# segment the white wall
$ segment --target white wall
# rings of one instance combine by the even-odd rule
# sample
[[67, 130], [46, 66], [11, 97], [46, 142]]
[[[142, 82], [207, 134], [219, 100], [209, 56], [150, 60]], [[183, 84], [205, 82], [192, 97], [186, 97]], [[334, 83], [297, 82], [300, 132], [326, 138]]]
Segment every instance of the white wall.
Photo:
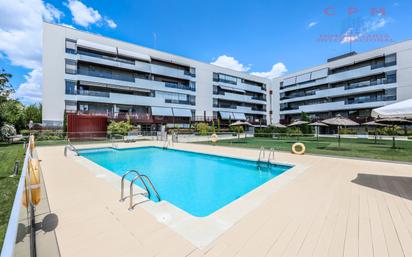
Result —
[[65, 67], [65, 61], [64, 57], [65, 51], [65, 31], [56, 26], [44, 22], [43, 37], [43, 102], [42, 115], [44, 121], [63, 121], [64, 110], [65, 106], [64, 98], [65, 92], [65, 83], [64, 79]]

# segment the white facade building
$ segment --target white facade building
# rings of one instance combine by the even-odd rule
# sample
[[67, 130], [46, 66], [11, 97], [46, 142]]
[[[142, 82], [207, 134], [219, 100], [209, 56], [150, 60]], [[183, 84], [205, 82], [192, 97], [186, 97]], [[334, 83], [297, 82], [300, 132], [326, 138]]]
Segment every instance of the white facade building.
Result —
[[47, 126], [62, 126], [65, 112], [105, 115], [114, 118], [128, 117], [133, 121], [140, 124], [179, 124], [184, 126], [193, 121], [219, 119], [222, 123], [244, 119], [256, 124], [266, 124], [269, 116], [266, 100], [267, 88], [272, 81], [245, 73], [239, 72], [148, 48], [54, 24], [44, 23], [43, 36], [43, 123]]
[[410, 40], [363, 53], [357, 54], [355, 52], [329, 59], [327, 63], [274, 79], [273, 84], [272, 108], [273, 112], [272, 122], [288, 123], [300, 117], [302, 112], [307, 113], [314, 120], [328, 118], [340, 114], [362, 122], [370, 118], [371, 110], [394, 102], [412, 98], [412, 40]]

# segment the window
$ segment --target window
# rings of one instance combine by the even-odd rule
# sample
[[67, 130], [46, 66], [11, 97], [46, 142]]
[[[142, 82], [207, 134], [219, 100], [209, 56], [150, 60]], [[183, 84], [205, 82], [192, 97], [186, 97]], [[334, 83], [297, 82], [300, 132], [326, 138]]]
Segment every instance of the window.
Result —
[[73, 60], [67, 59], [65, 59], [65, 73], [68, 74], [76, 74], [77, 72], [77, 62]]
[[88, 105], [89, 104], [80, 104], [79, 106], [79, 110], [82, 111], [88, 111], [89, 110]]
[[397, 80], [396, 75], [396, 71], [389, 71], [388, 73], [387, 71], [385, 75], [386, 79], [386, 84], [392, 83], [396, 83]]
[[65, 44], [66, 53], [75, 54], [76, 54], [76, 41], [70, 39], [66, 39]]
[[213, 73], [213, 81], [219, 82], [223, 82], [237, 85], [237, 78], [229, 75], [217, 73]]
[[395, 54], [386, 55], [385, 58], [385, 64], [386, 68], [388, 66], [396, 65], [397, 60], [396, 56], [396, 52]]
[[65, 93], [71, 95], [75, 95], [76, 93], [76, 82], [67, 80], [65, 82]]
[[397, 90], [396, 88], [392, 88], [388, 89], [385, 89], [385, 95], [384, 100], [387, 101], [391, 101], [396, 100], [396, 96]]

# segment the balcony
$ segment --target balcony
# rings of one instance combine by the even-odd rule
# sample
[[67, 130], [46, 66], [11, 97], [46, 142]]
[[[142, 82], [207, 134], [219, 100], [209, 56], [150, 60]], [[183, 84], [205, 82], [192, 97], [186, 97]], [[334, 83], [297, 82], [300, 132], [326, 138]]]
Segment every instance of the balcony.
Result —
[[235, 101], [240, 102], [244, 102], [262, 104], [266, 104], [266, 100], [265, 100], [261, 97], [255, 97], [247, 95], [244, 95], [226, 92], [221, 92], [215, 93], [214, 92], [215, 98], [225, 100]]
[[150, 64], [151, 66], [151, 73], [172, 77], [188, 80], [193, 80], [194, 77], [192, 75], [194, 74], [189, 75], [190, 73], [184, 70], [172, 68], [155, 64]]
[[350, 103], [343, 101], [331, 102], [315, 104], [307, 105], [303, 105], [296, 108], [285, 108], [280, 111], [280, 115], [289, 114], [298, 114], [302, 112], [309, 113], [323, 112], [330, 111], [343, 110], [358, 109], [375, 108], [383, 106], [389, 104], [393, 102], [392, 100], [384, 101], [383, 102], [381, 98], [380, 101], [366, 102], [356, 102]]
[[102, 91], [88, 90], [66, 90], [66, 94], [73, 95], [91, 96], [98, 97], [106, 97], [106, 98], [110, 97], [110, 92], [106, 91]]
[[286, 92], [299, 89], [302, 89], [319, 85], [338, 82], [348, 80], [370, 76], [384, 73], [393, 70], [394, 68], [390, 66], [385, 65], [382, 67], [378, 67], [373, 70], [371, 66], [367, 66], [360, 68], [346, 71], [329, 75], [327, 77], [319, 79], [315, 81], [303, 84], [298, 85], [296, 84], [292, 86], [288, 86], [287, 88], [280, 89], [280, 93]]
[[197, 75], [189, 72], [189, 71], [167, 67], [155, 64], [153, 64], [136, 60], [135, 61], [119, 58], [90, 53], [84, 52], [76, 54], [66, 53], [66, 58], [71, 59], [92, 63], [121, 68], [126, 69], [139, 71], [149, 73], [151, 73], [188, 80], [193, 80]]
[[173, 88], [185, 90], [196, 91], [196, 88], [194, 84], [189, 84], [187, 85], [179, 83], [165, 82], [165, 86], [171, 88]]
[[65, 79], [72, 80], [82, 81], [86, 82], [91, 83], [96, 86], [106, 85], [110, 85], [119, 86], [127, 88], [133, 88], [147, 90], [154, 90], [188, 94], [191, 95], [195, 95], [195, 92], [187, 90], [182, 92], [182, 89], [168, 87], [166, 88], [165, 82], [158, 81], [138, 78], [134, 78], [133, 81], [126, 81], [108, 78], [101, 77], [97, 77], [77, 74], [78, 75], [70, 74], [65, 74]]
[[379, 81], [374, 82], [350, 84], [351, 85], [343, 85], [339, 87], [328, 89], [319, 90], [314, 93], [308, 94], [298, 97], [286, 99], [282, 98], [280, 102], [283, 103], [295, 102], [314, 99], [321, 98], [332, 97], [336, 97], [355, 94], [373, 92], [395, 87], [397, 83], [385, 83], [388, 81], [383, 80]]

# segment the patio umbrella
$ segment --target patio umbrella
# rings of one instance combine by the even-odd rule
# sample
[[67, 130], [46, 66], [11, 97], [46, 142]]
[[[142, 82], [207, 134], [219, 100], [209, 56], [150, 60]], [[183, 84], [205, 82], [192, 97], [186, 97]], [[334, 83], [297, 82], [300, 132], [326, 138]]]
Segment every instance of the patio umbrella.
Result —
[[[375, 121], [369, 121], [371, 122], [366, 122], [361, 125], [363, 125], [367, 126], [368, 128], [368, 126], [381, 127], [387, 126], [387, 125], [379, 123], [378, 123]], [[374, 142], [376, 145], [377, 141], [377, 134], [376, 129], [375, 127], [374, 136]]]
[[338, 145], [340, 149], [340, 127], [343, 126], [358, 126], [359, 124], [353, 121], [338, 114], [333, 118], [326, 119], [321, 122], [329, 125], [333, 125], [338, 127]]
[[[376, 122], [382, 124], [390, 125], [393, 129], [395, 126], [396, 125], [407, 125], [412, 124], [412, 121], [406, 119], [400, 118], [396, 118], [396, 117], [394, 118], [389, 118], [377, 119]], [[395, 136], [394, 134], [392, 138], [393, 140], [392, 148], [395, 148]]]
[[284, 125], [279, 123], [276, 123], [271, 125], [274, 127], [279, 128], [286, 128], [288, 127]]
[[317, 122], [314, 122], [307, 125], [316, 127], [317, 133], [317, 142], [319, 139], [319, 127], [322, 127], [320, 126], [324, 127], [329, 126], [321, 122], [315, 121]]
[[[253, 127], [255, 126], [250, 123], [246, 121], [237, 121], [235, 122], [230, 124], [229, 126], [249, 126]], [[240, 139], [240, 134], [238, 131], [237, 135], [238, 133], [238, 139]], [[245, 139], [246, 137], [246, 132], [245, 134]]]
[[253, 127], [255, 126], [250, 123], [246, 121], [237, 121], [235, 122], [230, 124], [229, 126], [249, 126]]
[[288, 127], [299, 126], [304, 125], [310, 123], [306, 121], [296, 120], [295, 121], [288, 125]]

